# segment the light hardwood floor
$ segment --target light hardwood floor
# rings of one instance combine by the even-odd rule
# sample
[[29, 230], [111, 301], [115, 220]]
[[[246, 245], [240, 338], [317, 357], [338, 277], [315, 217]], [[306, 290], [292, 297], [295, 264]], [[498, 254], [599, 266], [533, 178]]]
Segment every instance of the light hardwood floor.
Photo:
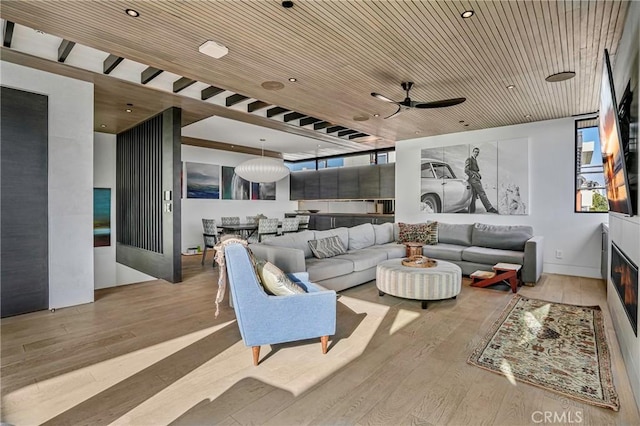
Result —
[[322, 356], [319, 339], [261, 348], [261, 365], [253, 367], [251, 350], [242, 344], [232, 309], [224, 302], [219, 318], [214, 318], [217, 274], [209, 261], [202, 267], [198, 256], [183, 257], [185, 281], [178, 286], [158, 281], [96, 291], [96, 302], [86, 305], [7, 318], [1, 321], [1, 363], [2, 421], [18, 425], [45, 424], [258, 424], [281, 425], [319, 424], [440, 425], [492, 424], [499, 425], [539, 424], [540, 412], [564, 413], [565, 423], [639, 425], [640, 421], [606, 305], [605, 285], [599, 280], [546, 274], [536, 287], [521, 287], [521, 295], [559, 302], [603, 306], [616, 386], [622, 407], [619, 412], [587, 405], [523, 383], [512, 384], [505, 378], [465, 363], [469, 353], [513, 296], [510, 292], [469, 287], [466, 279], [458, 299], [431, 303], [427, 310], [420, 309], [420, 302], [378, 295], [374, 281], [343, 292], [338, 304], [338, 331], [330, 341], [329, 352]]

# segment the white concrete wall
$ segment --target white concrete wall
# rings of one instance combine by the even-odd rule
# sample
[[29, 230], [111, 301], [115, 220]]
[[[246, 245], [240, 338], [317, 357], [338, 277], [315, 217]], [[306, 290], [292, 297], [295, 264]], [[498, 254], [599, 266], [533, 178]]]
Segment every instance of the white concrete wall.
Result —
[[[600, 278], [601, 223], [607, 220], [607, 214], [588, 214], [574, 213], [575, 152], [574, 119], [568, 118], [489, 129], [413, 139], [396, 144], [396, 209], [395, 220], [411, 223], [434, 220], [450, 223], [472, 223], [477, 222], [493, 224], [532, 225], [535, 234], [544, 236], [544, 272]], [[420, 184], [420, 169], [421, 149], [426, 148], [462, 144], [512, 140], [520, 138], [529, 138], [529, 197], [530, 214], [526, 216], [510, 216], [490, 214], [428, 214], [419, 210]], [[563, 259], [555, 259], [555, 250], [563, 251]]]
[[96, 289], [111, 287], [152, 280], [156, 278], [116, 262], [116, 227], [115, 204], [116, 170], [116, 135], [96, 132], [94, 136], [94, 156], [93, 160], [94, 188], [111, 188], [111, 247], [94, 247], [94, 285]]
[[0, 65], [1, 85], [31, 92], [47, 95], [49, 104], [49, 154], [48, 163], [49, 185], [48, 215], [49, 225], [49, 308], [58, 308], [92, 302], [94, 288], [93, 231], [93, 84], [2, 61]]
[[[221, 216], [240, 216], [241, 222], [245, 222], [245, 216], [251, 216], [260, 213], [273, 218], [284, 218], [285, 213], [297, 210], [298, 202], [289, 200], [289, 176], [276, 183], [276, 200], [234, 200], [182, 199], [182, 251], [185, 252], [188, 247], [202, 246], [203, 242], [202, 235], [203, 231], [202, 224], [202, 218], [215, 218], [219, 224]], [[188, 162], [207, 163], [234, 167], [247, 160], [256, 157], [251, 155], [184, 145], [182, 145], [182, 162]]]
[[[609, 310], [613, 319], [614, 327], [621, 349], [637, 405], [640, 408], [640, 337], [634, 333], [619, 296], [609, 276], [607, 291], [607, 298]], [[618, 103], [628, 82], [635, 73], [635, 81], [640, 81], [640, 66], [633, 67], [633, 60], [638, 58], [640, 42], [640, 3], [633, 2], [630, 6], [622, 38], [613, 65], [614, 84], [616, 91], [616, 96]], [[616, 213], [610, 213], [609, 222], [610, 232], [609, 230], [610, 240], [616, 244], [630, 259], [636, 266], [640, 266], [640, 216], [626, 217]], [[637, 162], [639, 169], [635, 171], [640, 175], [640, 162]], [[640, 212], [640, 201], [636, 211]]]

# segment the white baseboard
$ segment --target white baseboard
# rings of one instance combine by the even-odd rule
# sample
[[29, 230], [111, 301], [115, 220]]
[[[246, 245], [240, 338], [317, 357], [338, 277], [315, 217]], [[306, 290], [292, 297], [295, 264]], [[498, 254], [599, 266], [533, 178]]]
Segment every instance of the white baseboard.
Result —
[[602, 279], [600, 267], [589, 267], [570, 265], [564, 265], [544, 262], [543, 267], [543, 273], [551, 273], [565, 275], [593, 278]]

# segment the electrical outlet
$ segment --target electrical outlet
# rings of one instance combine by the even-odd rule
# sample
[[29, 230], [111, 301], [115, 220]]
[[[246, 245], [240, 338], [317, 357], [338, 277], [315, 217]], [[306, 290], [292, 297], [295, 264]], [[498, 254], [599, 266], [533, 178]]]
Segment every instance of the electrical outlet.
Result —
[[561, 259], [563, 258], [563, 254], [562, 250], [556, 250], [555, 252], [555, 256], [557, 259]]

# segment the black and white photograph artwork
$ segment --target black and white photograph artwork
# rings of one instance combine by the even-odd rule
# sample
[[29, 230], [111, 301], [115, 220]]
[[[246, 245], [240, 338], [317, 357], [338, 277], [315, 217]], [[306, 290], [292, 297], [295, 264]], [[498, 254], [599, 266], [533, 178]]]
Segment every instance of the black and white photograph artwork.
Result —
[[251, 200], [276, 200], [276, 182], [271, 182], [265, 183], [251, 182]]
[[421, 156], [420, 210], [429, 213], [463, 213], [520, 215], [527, 214], [528, 186], [528, 139], [517, 139], [508, 141], [475, 143], [422, 149]]

